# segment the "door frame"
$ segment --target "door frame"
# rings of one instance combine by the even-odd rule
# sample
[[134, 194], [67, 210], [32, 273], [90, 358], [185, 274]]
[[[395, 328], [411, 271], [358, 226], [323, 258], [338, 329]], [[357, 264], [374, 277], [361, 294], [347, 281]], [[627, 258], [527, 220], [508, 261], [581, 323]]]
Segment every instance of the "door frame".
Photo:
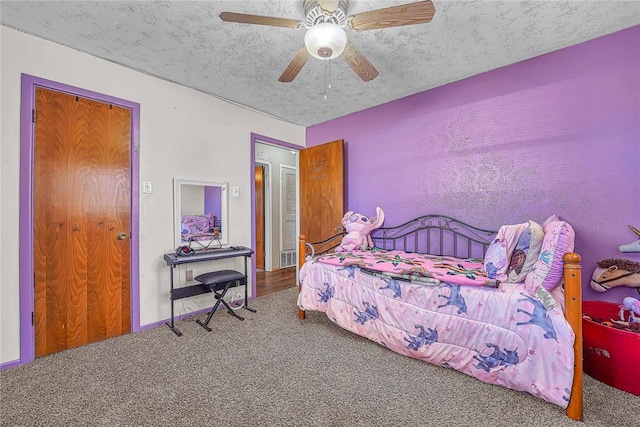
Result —
[[[283, 229], [282, 225], [284, 224], [283, 215], [284, 215], [283, 200], [283, 190], [284, 186], [282, 178], [283, 174], [283, 170], [292, 170], [296, 176], [296, 197], [299, 196], [298, 187], [298, 170], [299, 168], [297, 164], [293, 166], [288, 165], [280, 164], [279, 176], [280, 188], [279, 192], [280, 196], [279, 205], [280, 231], [281, 230], [279, 238], [278, 247], [280, 253], [284, 252]], [[296, 226], [299, 218], [298, 211], [298, 202], [297, 197], [296, 199]], [[297, 246], [298, 239], [296, 236], [296, 242], [294, 242], [294, 249], [297, 253]], [[296, 155], [296, 164], [298, 159]], [[296, 256], [296, 260], [298, 259]]]
[[20, 142], [19, 239], [19, 290], [20, 364], [25, 364], [35, 360], [35, 333], [32, 321], [32, 314], [34, 310], [34, 263], [33, 259], [34, 243], [33, 220], [33, 205], [34, 135], [35, 127], [33, 121], [32, 112], [35, 107], [35, 96], [36, 86], [52, 90], [116, 105], [131, 109], [131, 123], [130, 190], [131, 200], [130, 273], [130, 297], [131, 333], [138, 332], [140, 328], [139, 248], [139, 158], [140, 136], [140, 104], [122, 99], [22, 73], [21, 78]]
[[[272, 226], [272, 193], [271, 189], [272, 177], [272, 166], [270, 161], [257, 160], [255, 163], [256, 166], [260, 165], [264, 167], [263, 172], [263, 176], [264, 182], [263, 186], [264, 190], [264, 229], [265, 233], [264, 238], [264, 244], [265, 254], [264, 267], [265, 271], [271, 271], [273, 267], [272, 262]], [[253, 195], [254, 199], [254, 210], [255, 208], [255, 178], [254, 181], [254, 191]]]
[[[260, 161], [256, 162], [256, 143], [275, 146], [281, 148], [298, 151], [298, 152], [306, 148], [303, 146], [297, 145], [280, 140], [260, 135], [252, 132], [251, 134], [250, 155], [251, 160], [250, 164], [251, 210], [251, 247], [256, 248], [255, 211], [255, 171], [256, 163], [260, 163], [264, 164], [266, 162]], [[256, 285], [256, 263], [255, 252], [252, 256], [251, 268], [252, 298], [255, 298], [257, 292]], [[296, 235], [299, 235], [299, 174], [298, 172], [296, 183], [297, 206], [296, 221]], [[299, 168], [298, 160], [300, 155], [296, 155], [295, 162], [296, 170], [300, 169]], [[267, 266], [265, 259], [265, 271]], [[266, 237], [265, 239], [265, 247], [266, 245]]]

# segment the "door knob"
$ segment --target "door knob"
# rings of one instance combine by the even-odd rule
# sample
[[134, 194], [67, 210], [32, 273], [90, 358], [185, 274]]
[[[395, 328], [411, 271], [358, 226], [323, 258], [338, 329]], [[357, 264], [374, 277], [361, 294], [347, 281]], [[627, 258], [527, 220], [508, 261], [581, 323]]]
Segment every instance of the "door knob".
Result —
[[125, 240], [127, 237], [127, 233], [122, 232], [118, 234], [117, 237], [118, 240]]

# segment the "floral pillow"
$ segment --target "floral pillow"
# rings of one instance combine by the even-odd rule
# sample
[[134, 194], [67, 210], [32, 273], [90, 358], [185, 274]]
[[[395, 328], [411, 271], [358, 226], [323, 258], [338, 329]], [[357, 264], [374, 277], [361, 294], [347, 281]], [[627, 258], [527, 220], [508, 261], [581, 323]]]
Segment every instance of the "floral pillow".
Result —
[[527, 275], [537, 261], [541, 250], [544, 236], [544, 229], [537, 223], [530, 220], [526, 229], [521, 233], [517, 243], [511, 256], [507, 272], [507, 282], [512, 283], [517, 283], [524, 282]]
[[531, 270], [527, 275], [525, 281], [526, 290], [530, 293], [535, 293], [536, 288], [540, 286], [544, 287], [547, 291], [552, 291], [562, 283], [564, 267], [564, 263], [563, 258], [565, 254], [574, 250], [574, 245], [575, 233], [571, 225], [564, 221], [560, 221], [557, 216], [553, 215], [543, 223], [544, 235], [541, 251], [538, 259]]
[[486, 252], [484, 260], [485, 272], [488, 278], [502, 281], [506, 281], [511, 256], [516, 246], [520, 236], [528, 227], [529, 223], [502, 226]]

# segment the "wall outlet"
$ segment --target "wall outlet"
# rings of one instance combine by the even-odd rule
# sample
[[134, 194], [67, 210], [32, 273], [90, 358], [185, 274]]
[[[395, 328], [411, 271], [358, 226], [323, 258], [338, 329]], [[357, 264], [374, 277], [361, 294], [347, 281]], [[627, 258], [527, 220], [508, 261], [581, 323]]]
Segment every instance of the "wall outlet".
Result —
[[186, 282], [193, 281], [193, 270], [186, 270]]

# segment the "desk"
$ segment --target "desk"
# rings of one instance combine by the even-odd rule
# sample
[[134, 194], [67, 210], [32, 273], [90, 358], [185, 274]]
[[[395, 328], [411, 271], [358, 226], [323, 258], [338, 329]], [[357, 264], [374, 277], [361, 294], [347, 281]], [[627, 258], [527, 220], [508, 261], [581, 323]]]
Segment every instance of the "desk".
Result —
[[[175, 253], [170, 253], [164, 254], [164, 259], [170, 269], [170, 280], [171, 288], [170, 292], [171, 304], [171, 320], [165, 323], [178, 337], [182, 335], [181, 331], [175, 327], [174, 316], [174, 300], [212, 292], [209, 287], [199, 283], [194, 285], [174, 289], [174, 269], [177, 265], [239, 257], [244, 257], [244, 275], [247, 276], [247, 260], [253, 254], [253, 250], [249, 248], [240, 246], [232, 246], [227, 248], [219, 248], [197, 251], [194, 255], [186, 256], [180, 256]], [[248, 280], [246, 280], [244, 300], [245, 307], [251, 311], [254, 311], [248, 308]]]

